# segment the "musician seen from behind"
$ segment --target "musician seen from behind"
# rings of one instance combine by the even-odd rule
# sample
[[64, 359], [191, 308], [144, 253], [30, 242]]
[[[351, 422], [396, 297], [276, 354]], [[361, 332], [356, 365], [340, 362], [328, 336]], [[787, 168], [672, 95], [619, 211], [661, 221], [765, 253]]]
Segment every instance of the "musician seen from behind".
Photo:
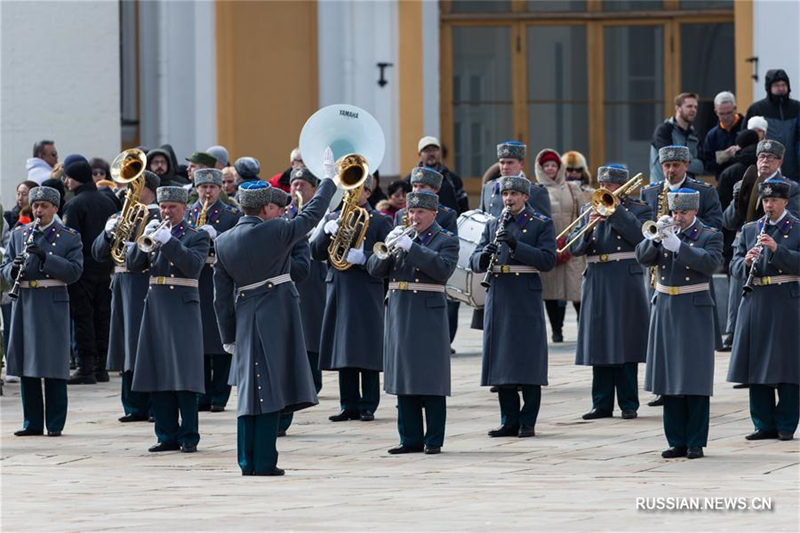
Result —
[[[577, 351], [575, 364], [592, 366], [592, 409], [583, 415], [584, 420], [613, 417], [615, 391], [623, 420], [636, 418], [639, 405], [637, 375], [639, 363], [645, 363], [649, 309], [646, 292], [642, 282], [643, 269], [636, 260], [635, 248], [643, 240], [642, 225], [649, 217], [649, 208], [643, 203], [625, 195], [611, 216], [603, 217], [588, 204], [582, 211], [582, 221], [567, 238], [571, 241], [589, 224], [596, 222], [594, 228], [586, 232], [568, 248], [573, 256], [585, 256], [587, 265], [583, 275]], [[598, 181], [601, 187], [613, 192], [629, 180], [629, 172], [623, 167], [612, 164], [598, 168]]]
[[[48, 436], [59, 437], [64, 427], [67, 413], [67, 380], [69, 376], [70, 342], [70, 312], [67, 285], [80, 279], [83, 266], [82, 242], [79, 234], [54, 218], [60, 204], [60, 194], [55, 188], [40, 186], [30, 189], [29, 200], [34, 221], [25, 225], [18, 225], [11, 233], [1, 269], [5, 282], [12, 286], [19, 280], [18, 297], [12, 302], [11, 321], [7, 357], [7, 374], [20, 377], [20, 388], [24, 421], [22, 429], [15, 432], [16, 436], [42, 436], [46, 427]], [[44, 397], [42, 391], [42, 381], [44, 381]]]
[[[386, 392], [397, 396], [399, 445], [389, 450], [389, 454], [419, 453], [438, 454], [444, 441], [446, 412], [446, 396], [450, 396], [450, 356], [445, 291], [445, 284], [454, 271], [458, 262], [459, 241], [453, 233], [441, 227], [436, 220], [440, 207], [438, 196], [433, 192], [422, 190], [407, 194], [409, 227], [398, 226], [389, 233], [386, 240], [391, 252], [387, 257], [371, 256], [367, 264], [368, 272], [376, 277], [389, 279], [388, 305], [384, 333], [384, 388]], [[428, 427], [423, 426], [423, 409]]]
[[[517, 176], [526, 177], [523, 170], [524, 166], [527, 146], [517, 141], [507, 141], [497, 145], [497, 155], [501, 176], [486, 182], [483, 186], [481, 193], [480, 210], [490, 214], [497, 218], [504, 207], [504, 202], [501, 196], [500, 185], [500, 178], [508, 176]], [[549, 195], [546, 189], [542, 184], [531, 182], [531, 189], [527, 192], [528, 198], [527, 203], [533, 208], [534, 212], [550, 217], [551, 209]]]
[[148, 223], [144, 233], [153, 245], [151, 250], [144, 250], [138, 245], [129, 248], [126, 255], [126, 267], [133, 272], [149, 272], [149, 287], [142, 315], [132, 385], [132, 391], [151, 393], [151, 407], [155, 422], [155, 432], [158, 442], [149, 448], [150, 452], [177, 450], [187, 453], [196, 452], [199, 440], [197, 395], [204, 393], [202, 320], [198, 282], [209, 251], [210, 239], [208, 232], [195, 230], [186, 220], [188, 190], [177, 186], [161, 186], [157, 191], [161, 222], [154, 220]]
[[[488, 432], [491, 437], [531, 437], [535, 435], [535, 427], [541, 399], [541, 385], [547, 385], [547, 343], [540, 272], [548, 271], [555, 267], [555, 235], [552, 220], [536, 212], [527, 204], [532, 182], [521, 176], [507, 176], [499, 179], [498, 187], [506, 209], [499, 219], [490, 219], [471, 258], [471, 266], [474, 272], [489, 272], [487, 279], [490, 285], [486, 296], [481, 386], [497, 386], [501, 415], [501, 427]], [[523, 331], [527, 339], [525, 343], [518, 342]], [[522, 407], [518, 391], [522, 392]]]
[[292, 412], [315, 405], [318, 401], [307, 357], [297, 289], [291, 279], [292, 253], [295, 246], [307, 239], [307, 235], [322, 218], [336, 188], [331, 178], [334, 174], [332, 155], [329, 151], [325, 164], [325, 177], [316, 194], [298, 215], [290, 220], [281, 216], [283, 208], [274, 193], [279, 191], [262, 181], [243, 182], [238, 192], [244, 215], [233, 228], [219, 237], [216, 243], [217, 260], [214, 275], [216, 315], [225, 349], [234, 355], [234, 374], [238, 392], [237, 453], [242, 475], [282, 476], [285, 472], [277, 466], [278, 453], [276, 447], [280, 412]]
[[[151, 407], [149, 392], [136, 392], [131, 389], [136, 358], [136, 353], [145, 299], [149, 289], [149, 271], [132, 272], [123, 265], [114, 265], [114, 274], [111, 284], [112, 295], [108, 354], [106, 370], [122, 372], [120, 397], [124, 413], [118, 420], [123, 423], [149, 420]], [[139, 201], [146, 206], [148, 214], [142, 224], [159, 219], [159, 208], [155, 201], [160, 179], [156, 173], [144, 170], [144, 184]], [[118, 216], [113, 216], [108, 219], [104, 230], [95, 240], [92, 246], [92, 253], [97, 261], [110, 261], [113, 243], [119, 222]], [[134, 235], [137, 230], [135, 226], [132, 230]], [[134, 242], [126, 246], [135, 246]], [[123, 237], [131, 239], [131, 235]]]
[[194, 172], [194, 183], [199, 199], [187, 209], [187, 221], [196, 230], [206, 232], [210, 238], [211, 245], [200, 275], [199, 286], [203, 335], [205, 393], [198, 397], [198, 411], [223, 412], [232, 391], [228, 381], [231, 364], [231, 356], [223, 349], [213, 305], [213, 267], [215, 260], [215, 252], [214, 243], [217, 236], [233, 227], [241, 216], [241, 210], [226, 204], [219, 199], [222, 188], [222, 172], [215, 168], [199, 169]]
[[747, 288], [740, 304], [727, 380], [731, 382], [749, 384], [750, 412], [755, 431], [745, 437], [749, 440], [775, 439], [791, 440], [798, 424], [800, 393], [800, 298], [800, 220], [787, 210], [791, 188], [790, 181], [782, 178], [771, 178], [759, 185], [759, 194], [765, 215], [756, 221], [744, 225], [734, 244], [734, 257], [731, 263], [731, 273]]
[[[350, 248], [346, 259], [352, 266], [345, 270], [338, 270], [330, 265], [326, 275], [327, 293], [320, 340], [319, 363], [320, 370], [337, 370], [339, 374], [340, 412], [328, 418], [334, 422], [352, 420], [372, 421], [380, 399], [380, 373], [383, 369], [382, 348], [383, 344], [384, 298], [384, 288], [381, 280], [369, 275], [366, 265], [375, 243], [384, 241], [392, 227], [392, 221], [372, 208], [367, 201], [374, 182], [373, 178], [368, 176], [357, 204], [368, 211], [369, 223], [365, 238], [359, 248]], [[312, 258], [317, 261], [328, 261], [328, 247], [339, 228], [339, 210], [327, 216], [325, 224], [311, 241]]]
[[686, 188], [668, 193], [668, 206], [672, 214], [673, 231], [665, 230], [663, 239], [643, 240], [636, 246], [636, 258], [642, 266], [655, 267], [657, 275], [651, 310], [647, 350], [647, 362], [644, 389], [663, 397], [663, 422], [669, 448], [661, 453], [664, 458], [687, 457], [691, 459], [702, 457], [707, 441], [709, 422], [709, 399], [712, 394], [714, 363], [714, 303], [710, 293], [712, 276], [722, 263], [722, 233], [699, 220], [698, 212], [701, 202], [702, 193], [694, 189]]

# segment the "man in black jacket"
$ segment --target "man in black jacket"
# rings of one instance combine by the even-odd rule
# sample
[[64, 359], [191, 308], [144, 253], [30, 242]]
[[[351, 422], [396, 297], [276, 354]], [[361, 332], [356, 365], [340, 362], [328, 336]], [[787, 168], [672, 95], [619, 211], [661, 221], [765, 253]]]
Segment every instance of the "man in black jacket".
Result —
[[767, 97], [754, 103], [749, 107], [746, 117], [747, 121], [754, 116], [762, 116], [767, 120], [768, 126], [766, 135], [767, 139], [778, 140], [786, 149], [781, 170], [782, 176], [800, 182], [800, 101], [789, 98], [790, 90], [790, 83], [787, 73], [782, 69], [767, 70], [765, 78]]
[[105, 362], [108, 346], [111, 293], [110, 286], [111, 263], [94, 261], [91, 251], [92, 243], [103, 230], [109, 217], [118, 210], [113, 201], [97, 189], [92, 177], [91, 167], [85, 158], [79, 158], [64, 168], [66, 187], [76, 195], [64, 205], [63, 223], [79, 232], [83, 245], [83, 271], [79, 280], [68, 286], [70, 301], [70, 314], [74, 324], [79, 366], [67, 382], [71, 384], [95, 384], [97, 380], [108, 381]]
[[[426, 136], [421, 138], [418, 144], [418, 152], [420, 160], [417, 166], [431, 168], [442, 174], [443, 178], [442, 184], [438, 193], [440, 204], [450, 208], [461, 214], [469, 209], [467, 194], [464, 189], [462, 179], [441, 162], [442, 150], [438, 139], [431, 136]], [[404, 179], [410, 183], [410, 173]]]

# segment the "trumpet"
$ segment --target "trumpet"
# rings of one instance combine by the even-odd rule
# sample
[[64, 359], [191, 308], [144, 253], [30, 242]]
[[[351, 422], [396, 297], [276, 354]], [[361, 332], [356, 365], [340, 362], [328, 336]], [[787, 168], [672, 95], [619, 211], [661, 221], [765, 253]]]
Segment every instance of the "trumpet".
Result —
[[[557, 241], [564, 237], [568, 236], [573, 228], [594, 212], [596, 212], [602, 217], [608, 217], [613, 215], [621, 201], [631, 195], [633, 191], [641, 186], [643, 174], [639, 173], [613, 192], [605, 188], [601, 187], [592, 193], [590, 202], [592, 207], [589, 209], [567, 226], [557, 237]], [[586, 232], [592, 230], [599, 220], [588, 223], [583, 229], [563, 246], [557, 250], [558, 254], [564, 252]]]
[[677, 224], [673, 221], [672, 217], [663, 217], [656, 222], [647, 220], [642, 226], [641, 230], [645, 239], [659, 242], [669, 234], [667, 233], [675, 233], [678, 228]]
[[400, 249], [396, 245], [403, 236], [408, 236], [412, 238], [412, 241], [416, 236], [415, 223], [413, 223], [404, 228], [402, 232], [392, 239], [385, 242], [376, 242], [373, 246], [373, 252], [379, 259], [384, 260], [398, 253]]
[[136, 241], [137, 246], [139, 250], [145, 253], [149, 253], [155, 251], [160, 245], [160, 243], [152, 238], [152, 235], [163, 228], [171, 229], [172, 225], [169, 220], [164, 220], [161, 224], [151, 231], [140, 236]]

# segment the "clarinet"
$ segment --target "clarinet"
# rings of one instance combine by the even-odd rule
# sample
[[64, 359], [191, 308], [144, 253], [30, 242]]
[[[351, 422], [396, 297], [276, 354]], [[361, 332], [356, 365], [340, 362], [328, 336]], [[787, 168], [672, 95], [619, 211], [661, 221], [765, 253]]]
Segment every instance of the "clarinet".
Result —
[[[762, 245], [757, 245], [758, 255], [754, 257], [749, 269], [748, 277], [743, 287], [743, 295], [747, 295], [754, 290], [755, 270], [756, 262], [760, 259], [763, 252], [764, 246]], [[767, 217], [765, 216], [762, 227], [755, 241], [758, 242], [758, 236], [765, 234], [765, 232], [767, 225]]]
[[511, 217], [511, 210], [506, 206], [501, 214], [499, 222], [497, 226], [493, 243], [498, 246], [498, 250], [492, 255], [484, 277], [480, 283], [484, 287], [488, 289], [491, 284], [491, 271], [499, 259], [499, 243], [497, 237], [497, 235], [503, 231], [507, 223]]
[[34, 224], [24, 244], [24, 247], [21, 256], [23, 260], [14, 282], [14, 284], [8, 294], [10, 298], [17, 299], [19, 295], [20, 285], [24, 275], [27, 262], [29, 255], [28, 249], [33, 244], [35, 235], [39, 230], [40, 222], [40, 218], [36, 217]]

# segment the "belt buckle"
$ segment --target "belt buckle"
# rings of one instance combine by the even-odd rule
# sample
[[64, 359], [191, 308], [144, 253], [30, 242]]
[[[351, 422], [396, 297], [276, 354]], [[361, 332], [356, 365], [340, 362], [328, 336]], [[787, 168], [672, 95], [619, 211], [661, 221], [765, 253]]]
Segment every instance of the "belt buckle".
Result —
[[156, 279], [156, 284], [159, 285], [165, 285], [166, 283], [166, 277], [164, 276], [157, 276]]
[[401, 290], [405, 291], [408, 290], [408, 282], [406, 281], [399, 281], [398, 284], [398, 289]]
[[608, 262], [609, 258], [608, 254], [600, 254], [599, 257], [599, 261], [603, 263]]
[[500, 268], [500, 272], [504, 274], [510, 273], [511, 272], [511, 268], [510, 265], [501, 265]]
[[675, 286], [669, 286], [671, 287], [667, 287], [669, 296], [670, 295], [679, 295], [680, 293], [680, 288]]
[[36, 280], [31, 280], [29, 283], [29, 287], [35, 289], [39, 287], [39, 282]]

